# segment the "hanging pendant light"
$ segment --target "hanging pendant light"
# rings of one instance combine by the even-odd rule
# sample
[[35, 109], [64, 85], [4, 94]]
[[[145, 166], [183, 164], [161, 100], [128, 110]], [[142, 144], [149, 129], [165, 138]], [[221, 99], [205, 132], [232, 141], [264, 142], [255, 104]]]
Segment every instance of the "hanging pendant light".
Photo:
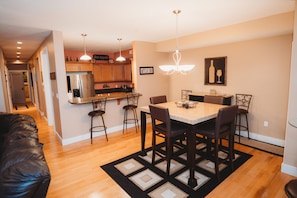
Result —
[[159, 68], [167, 74], [171, 74], [176, 73], [186, 74], [186, 73], [191, 70], [196, 66], [192, 64], [188, 65], [180, 65], [181, 58], [181, 54], [178, 48], [178, 14], [182, 13], [181, 12], [181, 10], [174, 10], [173, 12], [176, 16], [176, 48], [175, 53], [174, 51], [172, 58], [173, 56], [174, 65], [160, 65]]
[[91, 60], [91, 58], [88, 54], [87, 56], [86, 49], [85, 37], [88, 35], [86, 34], [81, 34], [82, 37], [83, 35], [84, 41], [84, 56], [83, 54], [80, 58], [80, 60]]
[[125, 56], [124, 58], [121, 54], [121, 43], [120, 43], [122, 39], [120, 38], [116, 39], [119, 41], [119, 53], [120, 53], [119, 57], [116, 58], [116, 61], [121, 62], [126, 61]]

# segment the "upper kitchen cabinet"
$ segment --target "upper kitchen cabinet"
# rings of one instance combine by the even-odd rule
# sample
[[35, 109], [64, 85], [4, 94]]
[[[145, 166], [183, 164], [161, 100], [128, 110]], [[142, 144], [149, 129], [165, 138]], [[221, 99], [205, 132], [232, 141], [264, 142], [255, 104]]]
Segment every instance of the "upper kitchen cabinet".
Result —
[[128, 64], [95, 64], [93, 65], [93, 69], [94, 79], [95, 83], [110, 82], [130, 81], [132, 81], [131, 74], [131, 65], [130, 63]]
[[89, 63], [76, 62], [74, 63], [66, 62], [66, 72], [79, 72], [84, 71], [89, 72], [93, 72], [93, 64], [88, 62]]

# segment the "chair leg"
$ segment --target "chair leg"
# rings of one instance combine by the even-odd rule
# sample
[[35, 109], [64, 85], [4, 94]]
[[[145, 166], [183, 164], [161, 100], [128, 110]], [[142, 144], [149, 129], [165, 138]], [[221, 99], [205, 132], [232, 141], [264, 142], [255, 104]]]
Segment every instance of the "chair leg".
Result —
[[136, 109], [133, 109], [133, 114], [135, 123], [136, 133], [137, 131], [139, 126], [138, 123], [138, 119]]
[[106, 139], [108, 142], [107, 130], [106, 132], [106, 127], [103, 116], [101, 116], [102, 121], [105, 133]]
[[217, 178], [218, 181], [220, 181], [219, 164], [219, 159], [218, 155], [219, 149], [219, 144], [218, 139], [215, 139], [215, 171]]
[[153, 131], [152, 138], [152, 164], [156, 163], [155, 162], [156, 147], [156, 133], [157, 132]]
[[247, 114], [245, 114], [246, 120], [246, 127], [248, 134], [248, 139], [250, 139], [249, 134], [249, 127]]
[[91, 126], [90, 131], [91, 145], [93, 143], [92, 138], [93, 140], [93, 134], [92, 136], [93, 130], [93, 117], [91, 117]]
[[166, 160], [167, 164], [166, 173], [168, 177], [170, 174], [170, 166], [171, 158], [173, 151], [172, 142], [171, 144], [172, 140], [170, 138], [166, 138]]
[[125, 129], [125, 125], [127, 130], [127, 110], [125, 110], [124, 113], [123, 127], [123, 135], [124, 133]]

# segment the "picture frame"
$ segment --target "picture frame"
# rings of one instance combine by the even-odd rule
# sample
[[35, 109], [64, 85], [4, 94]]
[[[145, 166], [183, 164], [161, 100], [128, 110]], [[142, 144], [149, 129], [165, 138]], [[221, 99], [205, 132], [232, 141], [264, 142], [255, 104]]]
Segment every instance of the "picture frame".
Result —
[[205, 58], [205, 85], [226, 85], [226, 65], [227, 57], [225, 56], [223, 57], [219, 57]]
[[154, 74], [154, 67], [152, 66], [143, 66], [145, 67], [140, 67], [139, 69], [140, 75], [145, 75]]

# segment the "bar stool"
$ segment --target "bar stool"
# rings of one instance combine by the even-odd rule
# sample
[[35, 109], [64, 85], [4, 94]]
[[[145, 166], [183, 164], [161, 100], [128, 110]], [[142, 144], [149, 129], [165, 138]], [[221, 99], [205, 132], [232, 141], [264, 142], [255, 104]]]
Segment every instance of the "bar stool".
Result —
[[[236, 127], [238, 127], [239, 142], [240, 142], [240, 138], [241, 128], [246, 129], [248, 134], [248, 139], [250, 138], [249, 136], [249, 132], [248, 117], [247, 117], [251, 100], [252, 99], [252, 95], [250, 94], [236, 94], [236, 105], [238, 105], [237, 118], [236, 123]], [[245, 126], [241, 121], [241, 117], [244, 116], [245, 118]]]
[[[139, 127], [137, 114], [136, 110], [138, 106], [138, 104], [139, 94], [137, 93], [129, 93], [131, 94], [127, 94], [127, 105], [123, 106], [124, 112], [123, 129], [123, 134], [125, 130], [125, 127], [127, 131], [127, 124], [130, 123], [134, 123], [135, 125], [136, 131], [137, 133], [137, 128]], [[134, 117], [129, 116], [129, 112], [132, 112], [133, 116]]]
[[[93, 132], [99, 132], [103, 130], [104, 130], [107, 142], [108, 140], [107, 134], [106, 130], [107, 128], [104, 121], [103, 115], [105, 114], [106, 102], [107, 98], [104, 98], [100, 99], [96, 99], [92, 100], [92, 103], [93, 111], [89, 112], [88, 114], [91, 118], [91, 128], [89, 129], [91, 134], [90, 136], [91, 138], [91, 144], [93, 143], [92, 138], [93, 140]], [[94, 117], [99, 117], [97, 116], [101, 117], [102, 124], [100, 126], [99, 122], [98, 125], [94, 126], [93, 125], [94, 120], [93, 122]], [[100, 123], [100, 118], [99, 121]]]

